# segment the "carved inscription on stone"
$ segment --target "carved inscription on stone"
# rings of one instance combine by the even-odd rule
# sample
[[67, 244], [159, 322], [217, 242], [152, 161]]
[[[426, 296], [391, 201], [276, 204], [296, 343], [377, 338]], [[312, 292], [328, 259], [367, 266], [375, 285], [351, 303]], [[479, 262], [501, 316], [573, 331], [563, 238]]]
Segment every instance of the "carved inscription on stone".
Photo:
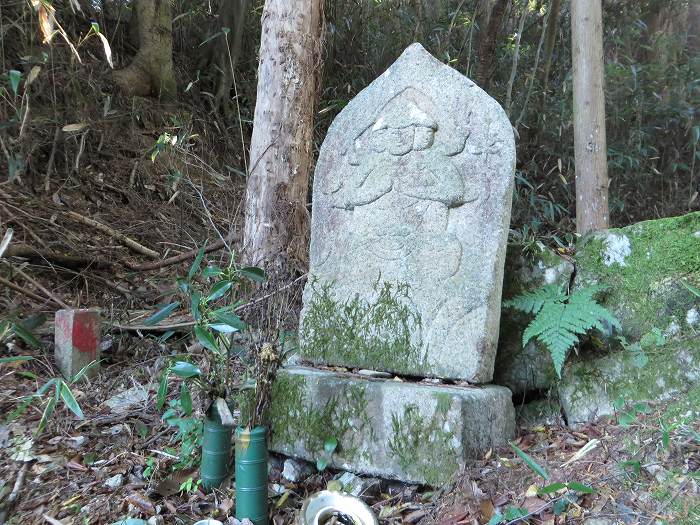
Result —
[[[311, 352], [307, 357], [328, 363], [387, 370], [412, 375], [436, 375], [474, 380], [491, 379], [497, 335], [503, 260], [510, 208], [514, 162], [513, 134], [502, 109], [468, 79], [435, 59], [415, 43], [381, 76], [352, 101], [335, 120], [324, 143], [315, 174], [313, 206], [310, 282], [306, 290], [302, 326], [321, 286], [326, 286], [340, 311], [349, 300], [360, 298], [370, 305], [376, 300], [382, 283], [392, 283], [407, 290], [402, 300], [414, 311], [419, 322], [410, 322], [411, 344], [420, 350], [421, 358], [410, 364], [394, 355], [374, 356], [371, 363], [334, 339], [332, 352]], [[314, 334], [315, 327], [306, 325], [301, 334]]]

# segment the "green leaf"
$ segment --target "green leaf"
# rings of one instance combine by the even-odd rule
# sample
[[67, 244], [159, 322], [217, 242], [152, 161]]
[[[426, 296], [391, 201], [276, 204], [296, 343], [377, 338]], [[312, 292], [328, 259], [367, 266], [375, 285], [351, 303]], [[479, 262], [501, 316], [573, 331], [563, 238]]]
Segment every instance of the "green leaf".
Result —
[[61, 381], [60, 390], [60, 394], [63, 401], [66, 406], [80, 419], [84, 419], [83, 413], [78, 403], [68, 385]]
[[496, 512], [490, 519], [487, 524], [488, 525], [498, 525], [503, 522], [504, 518], [503, 514]]
[[255, 267], [245, 267], [238, 270], [239, 274], [253, 281], [261, 283], [267, 281], [267, 276], [265, 272], [261, 268]]
[[319, 472], [323, 471], [327, 468], [329, 461], [327, 458], [318, 458], [316, 462], [316, 467]]
[[564, 513], [568, 507], [570, 502], [567, 499], [563, 498], [556, 501], [553, 506], [553, 510], [554, 514], [558, 516]]
[[32, 348], [40, 348], [42, 344], [40, 340], [38, 339], [28, 330], [20, 323], [13, 323], [12, 328], [13, 332], [24, 341]]
[[509, 522], [528, 515], [528, 510], [524, 508], [518, 507], [509, 506], [505, 511], [504, 516], [505, 520]]
[[230, 326], [240, 331], [244, 331], [247, 327], [246, 323], [238, 316], [236, 314], [219, 311], [215, 311], [211, 313], [215, 320], [219, 321], [219, 322]]
[[36, 435], [41, 434], [45, 428], [49, 420], [53, 414], [57, 401], [55, 397], [51, 397], [48, 401], [43, 413], [36, 431]]
[[558, 482], [546, 486], [538, 490], [539, 495], [540, 494], [551, 494], [563, 489], [567, 487], [568, 486], [564, 483]]
[[154, 325], [166, 318], [175, 310], [180, 306], [180, 302], [175, 302], [167, 305], [159, 310], [151, 316], [144, 321], [144, 325], [149, 326]]
[[70, 383], [72, 385], [74, 384], [84, 377], [87, 373], [98, 365], [100, 361], [96, 360], [93, 360], [82, 368], [71, 378]]
[[683, 281], [681, 281], [682, 283], [691, 293], [700, 298], [700, 289], [697, 288]]
[[232, 326], [228, 324], [220, 323], [214, 323], [207, 326], [212, 329], [222, 333], [234, 333], [239, 332], [239, 329]]
[[336, 449], [338, 445], [338, 440], [334, 437], [330, 437], [332, 438], [327, 439], [324, 444], [324, 450], [329, 454], [333, 454], [333, 453]]
[[184, 361], [176, 361], [170, 368], [173, 374], [177, 375], [179, 377], [186, 378], [197, 377], [201, 375], [201, 370], [197, 367], [191, 363]]
[[194, 318], [195, 322], [199, 322], [202, 318], [200, 309], [201, 299], [201, 293], [197, 291], [193, 291], [190, 298], [191, 300], [191, 305], [190, 305], [193, 318]]
[[520, 457], [524, 460], [526, 464], [531, 470], [544, 479], [547, 480], [550, 478], [546, 471], [527, 454], [518, 447], [513, 443], [509, 443], [519, 457]]
[[20, 71], [12, 69], [8, 73], [9, 78], [10, 86], [15, 96], [18, 94], [18, 89], [22, 74]]
[[637, 417], [633, 414], [628, 413], [626, 412], [622, 412], [618, 417], [618, 423], [622, 426], [628, 426], [634, 422], [636, 418]]
[[204, 246], [198, 252], [188, 273], [188, 280], [192, 280], [198, 271], [202, 261], [204, 257]]
[[219, 281], [212, 287], [212, 291], [208, 297], [207, 296], [207, 301], [215, 301], [219, 299], [225, 295], [232, 287], [232, 283], [228, 281]]
[[182, 408], [184, 412], [187, 416], [191, 416], [193, 407], [192, 404], [192, 400], [190, 391], [185, 383], [183, 382], [180, 389], [180, 400]]
[[157, 393], [157, 408], [159, 411], [163, 408], [167, 395], [168, 380], [170, 368], [166, 368], [163, 372], [159, 383], [159, 387]]
[[200, 343], [204, 347], [215, 353], [220, 353], [220, 350], [216, 341], [214, 337], [208, 329], [201, 325], [196, 325], [194, 328], [194, 332], [197, 339]]
[[28, 361], [33, 360], [34, 358], [30, 356], [17, 356], [13, 357], [6, 357], [0, 358], [0, 364], [5, 363], [17, 362]]
[[210, 265], [206, 267], [205, 267], [201, 274], [203, 278], [207, 278], [216, 277], [221, 275], [225, 272], [219, 267], [214, 265]]
[[571, 482], [567, 484], [567, 488], [575, 491], [582, 494], [590, 494], [596, 492], [593, 488], [587, 485], [577, 482]]

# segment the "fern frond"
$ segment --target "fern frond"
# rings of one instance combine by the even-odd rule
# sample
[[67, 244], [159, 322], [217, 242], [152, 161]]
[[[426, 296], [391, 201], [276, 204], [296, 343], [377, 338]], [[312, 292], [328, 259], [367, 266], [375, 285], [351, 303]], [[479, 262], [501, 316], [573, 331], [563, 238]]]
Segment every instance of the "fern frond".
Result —
[[606, 332], [612, 325], [620, 330], [620, 324], [613, 314], [596, 302], [594, 296], [604, 288], [600, 286], [584, 288], [567, 297], [557, 289], [556, 296], [552, 291], [552, 284], [543, 288], [541, 294], [532, 293], [521, 296], [511, 301], [513, 307], [526, 311], [525, 308], [536, 309], [536, 315], [523, 332], [523, 347], [534, 338], [541, 342], [550, 352], [557, 375], [561, 378], [561, 371], [569, 350], [578, 342], [579, 338], [593, 328]]
[[527, 313], [537, 314], [546, 303], [566, 300], [566, 296], [558, 284], [551, 284], [533, 291], [527, 292], [513, 298], [504, 302], [503, 306]]

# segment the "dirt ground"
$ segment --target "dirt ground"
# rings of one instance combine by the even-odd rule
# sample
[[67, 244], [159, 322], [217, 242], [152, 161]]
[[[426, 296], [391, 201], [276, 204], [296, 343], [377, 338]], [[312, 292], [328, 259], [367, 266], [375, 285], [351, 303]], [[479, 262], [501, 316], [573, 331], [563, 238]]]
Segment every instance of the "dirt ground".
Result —
[[[501, 515], [508, 523], [557, 524], [571, 523], [700, 524], [700, 386], [685, 396], [654, 405], [646, 405], [632, 418], [616, 418], [575, 430], [560, 426], [521, 427], [515, 444], [534, 462], [530, 467], [512, 448], [494, 450], [468, 468], [453, 483], [437, 488], [412, 486], [384, 480], [362, 495], [383, 523], [459, 524], [485, 524]], [[212, 515], [223, 521], [234, 514], [235, 496], [230, 479], [216, 492], [207, 495], [195, 487], [180, 491], [182, 482], [198, 476], [192, 469], [172, 472], [177, 458], [177, 429], [167, 424], [155, 404], [159, 376], [170, 349], [153, 336], [115, 332], [104, 338], [103, 364], [98, 376], [73, 386], [73, 392], [85, 416], [81, 421], [61, 404], [41, 435], [35, 434], [46, 400], [36, 399], [24, 415], [0, 425], [0, 507], [10, 511], [7, 524], [109, 524], [126, 517], [143, 518], [162, 516], [162, 523], [185, 524]], [[8, 416], [24, 398], [58, 373], [52, 363], [50, 337], [44, 335], [45, 349], [31, 351], [17, 341], [10, 344], [10, 354], [35, 356], [35, 360], [0, 364], [0, 411]], [[281, 479], [282, 457], [271, 457], [270, 506], [274, 524], [292, 523], [305, 497], [326, 487], [337, 473], [331, 470], [314, 474], [298, 484]], [[105, 402], [111, 397], [140, 385], [148, 393], [126, 408], [110, 408]], [[171, 397], [178, 395], [171, 383]]]

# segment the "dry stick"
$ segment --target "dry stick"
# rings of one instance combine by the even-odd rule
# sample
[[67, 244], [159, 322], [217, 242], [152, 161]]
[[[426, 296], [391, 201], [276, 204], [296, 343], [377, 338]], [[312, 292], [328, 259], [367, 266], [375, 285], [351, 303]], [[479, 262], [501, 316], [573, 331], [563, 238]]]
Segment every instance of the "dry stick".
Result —
[[77, 221], [95, 228], [122, 242], [126, 246], [137, 252], [150, 257], [157, 258], [161, 257], [158, 253], [140, 244], [132, 239], [104, 224], [73, 211], [69, 211], [65, 213], [70, 217]]
[[46, 303], [46, 299], [9, 281], [1, 277], [0, 278], [0, 284], [3, 284], [9, 288], [14, 290], [40, 303]]
[[[127, 265], [131, 270], [140, 271], [146, 271], [158, 269], [187, 260], [197, 255], [200, 249], [196, 248], [188, 252], [159, 261], [149, 263], [137, 264], [133, 264]], [[227, 246], [233, 239], [233, 235], [230, 235], [225, 239], [217, 241], [204, 247], [204, 254], [219, 250]]]
[[115, 263], [108, 261], [67, 255], [47, 250], [40, 250], [27, 245], [15, 245], [8, 248], [4, 257], [19, 257], [27, 259], [33, 262], [46, 263], [55, 263], [61, 266], [72, 269], [90, 266], [97, 268], [113, 268]]
[[45, 177], [44, 192], [49, 193], [50, 191], [50, 181], [53, 170], [55, 154], [56, 154], [58, 140], [61, 132], [61, 128], [57, 127], [55, 131], [53, 143], [47, 167], [47, 171]]
[[14, 506], [19, 497], [29, 465], [29, 462], [23, 462], [22, 466], [19, 471], [12, 490], [4, 505], [3, 509], [0, 513], [0, 525], [4, 525], [7, 516]]
[[31, 283], [42, 292], [55, 303], [59, 305], [65, 309], [69, 309], [70, 307], [60, 300], [60, 299], [38, 282], [32, 278], [23, 271], [17, 268], [13, 268], [8, 262], [7, 265], [23, 278]]

